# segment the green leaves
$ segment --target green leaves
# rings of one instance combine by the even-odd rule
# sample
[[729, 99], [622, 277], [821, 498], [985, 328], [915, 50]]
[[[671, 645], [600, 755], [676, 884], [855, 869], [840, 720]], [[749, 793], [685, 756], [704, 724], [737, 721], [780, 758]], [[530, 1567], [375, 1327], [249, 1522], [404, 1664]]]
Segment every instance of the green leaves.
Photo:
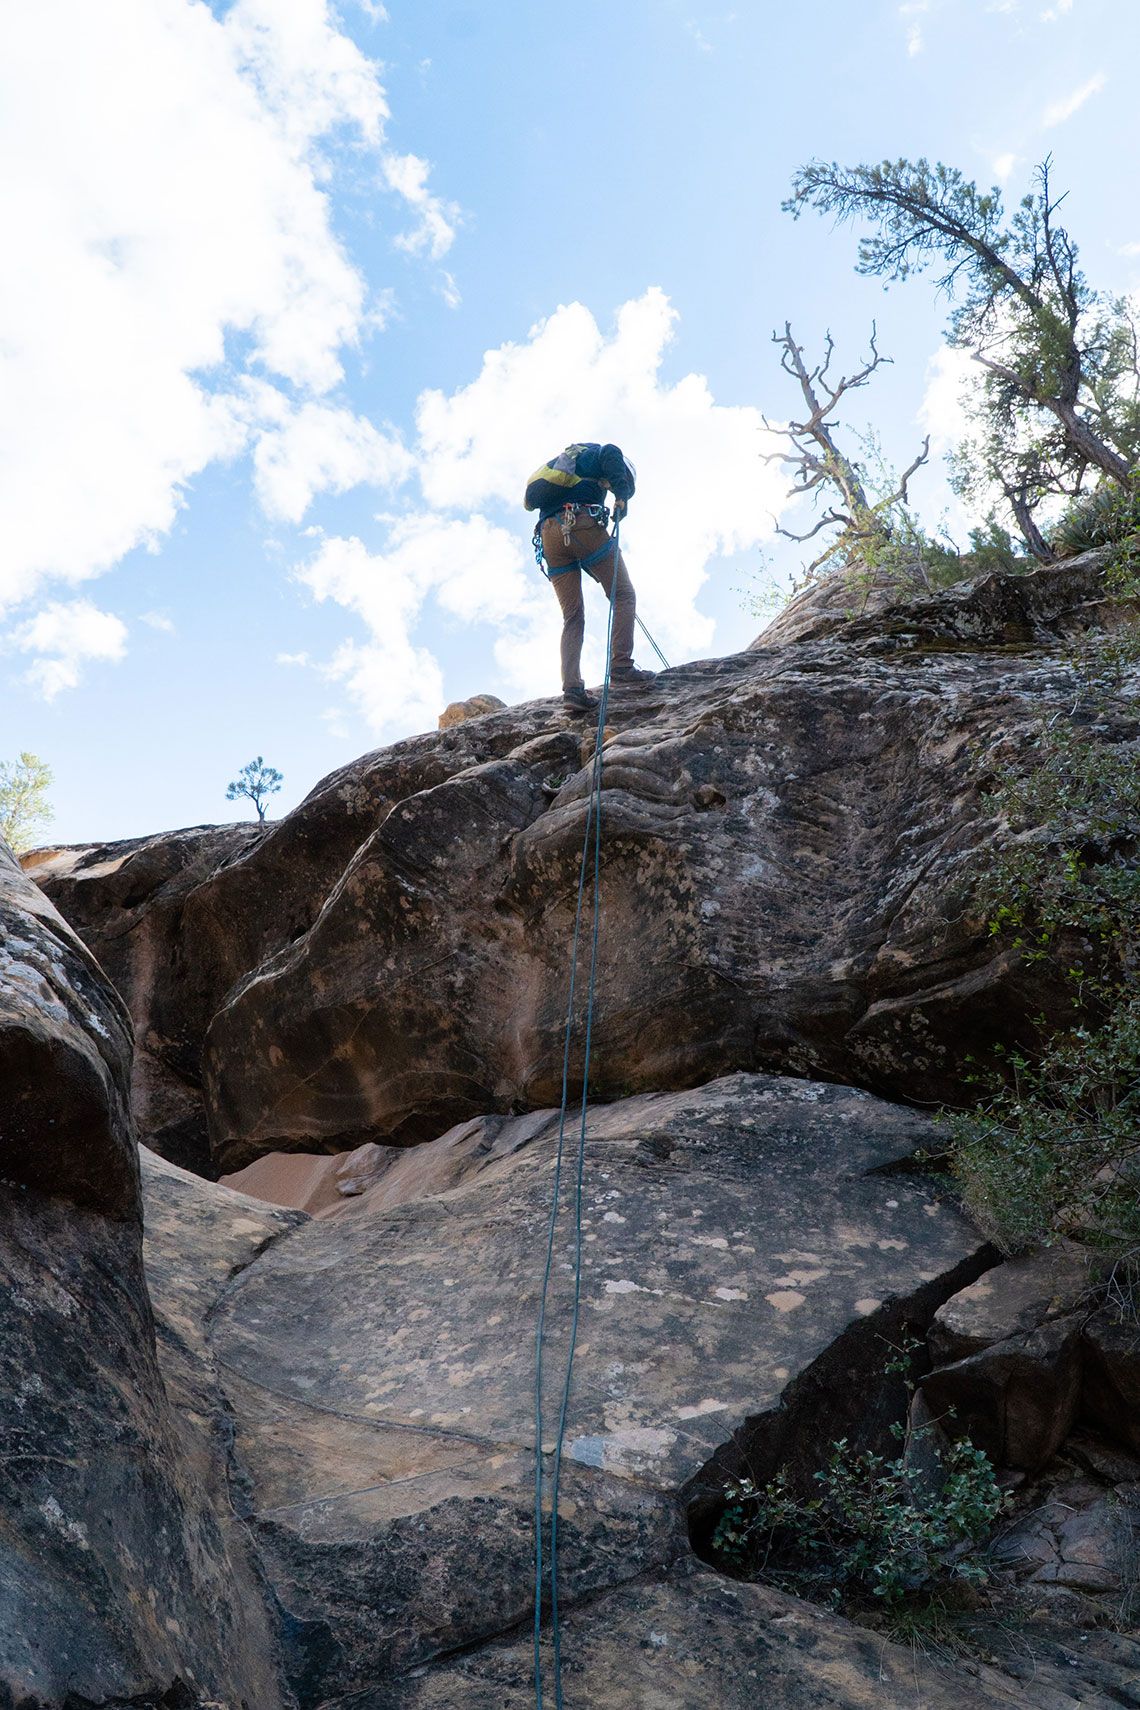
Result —
[[1089, 470], [1124, 490], [1133, 488], [1132, 471], [1140, 455], [1140, 371], [1137, 329], [1131, 305], [1122, 297], [1111, 301], [1090, 286], [1079, 265], [1077, 246], [1056, 217], [1062, 200], [1051, 193], [1049, 158], [1035, 169], [1034, 187], [1007, 219], [998, 189], [983, 192], [957, 169], [925, 159], [845, 167], [813, 160], [797, 172], [785, 208], [797, 218], [807, 209], [871, 227], [859, 240], [857, 271], [897, 281], [937, 264], [939, 289], [952, 300], [949, 342], [971, 352], [980, 372], [962, 394], [971, 428], [952, 457], [955, 487], [986, 513], [1001, 504], [1035, 556], [1047, 563], [1052, 555], [1033, 514], [1046, 498], [1079, 496]]
[[1123, 741], [1102, 710], [1103, 723], [1059, 721], [1043, 726], [1023, 756], [994, 768], [990, 799], [1004, 830], [974, 893], [994, 935], [1006, 938], [1027, 964], [1051, 962], [1063, 947], [1072, 994], [1072, 1016], [1058, 1027], [1039, 1020], [1041, 1047], [1032, 1057], [995, 1046], [987, 1096], [974, 1113], [952, 1117], [952, 1162], [974, 1220], [1007, 1252], [1029, 1249], [1070, 1233], [1105, 1249], [1111, 1260], [1140, 1246], [1140, 820], [1140, 745], [1135, 734]]
[[17, 762], [0, 762], [0, 835], [17, 854], [33, 846], [33, 832], [51, 821], [53, 814], [46, 795], [53, 781], [51, 769], [35, 755], [29, 752], [22, 752]]
[[838, 1605], [845, 1599], [870, 1596], [892, 1606], [948, 1577], [982, 1577], [985, 1571], [960, 1547], [983, 1539], [1006, 1503], [987, 1457], [967, 1441], [955, 1443], [945, 1452], [943, 1490], [936, 1495], [919, 1491], [903, 1456], [893, 1460], [868, 1452], [856, 1453], [845, 1438], [834, 1443], [827, 1466], [813, 1475], [820, 1495], [806, 1499], [793, 1490], [783, 1469], [762, 1489], [746, 1478], [729, 1489], [730, 1500], [713, 1535], [713, 1548], [734, 1570], [796, 1593]]
[[284, 775], [271, 766], [266, 766], [263, 757], [259, 756], [240, 770], [239, 777], [227, 786], [226, 799], [232, 801], [247, 797], [253, 804], [257, 812], [259, 821], [264, 821], [266, 800], [270, 794], [279, 793]]

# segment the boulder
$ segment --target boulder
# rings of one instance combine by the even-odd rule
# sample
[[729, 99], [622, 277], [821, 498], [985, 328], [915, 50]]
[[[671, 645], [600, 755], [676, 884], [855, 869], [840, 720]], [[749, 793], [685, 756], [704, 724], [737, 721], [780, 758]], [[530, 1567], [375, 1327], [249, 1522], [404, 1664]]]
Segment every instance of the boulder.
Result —
[[0, 845], [0, 1128], [5, 1178], [0, 1189], [0, 1271], [7, 1310], [0, 1336], [0, 1424], [6, 1472], [0, 1494], [0, 1703], [43, 1710], [123, 1704], [275, 1708], [281, 1701], [256, 1630], [260, 1593], [247, 1573], [250, 1618], [243, 1611], [243, 1570], [218, 1522], [225, 1487], [187, 1446], [172, 1412], [156, 1358], [155, 1331], [143, 1273], [137, 1148], [128, 1110], [130, 1032], [122, 1002], [86, 950]]
[[1088, 1419], [1103, 1428], [1113, 1438], [1140, 1454], [1140, 1329], [1133, 1323], [1122, 1322], [1113, 1311], [1106, 1309], [1091, 1316], [1083, 1327], [1082, 1346], [1084, 1367], [1083, 1408]]
[[1094, 1253], [1078, 1243], [1064, 1240], [1040, 1252], [1018, 1257], [995, 1267], [940, 1307], [929, 1330], [928, 1344], [934, 1365], [948, 1364], [980, 1352], [1008, 1338], [1037, 1329], [1040, 1325], [1073, 1312], [1084, 1301], [1090, 1302], [1097, 1275]]
[[[518, 717], [506, 732], [488, 729], [501, 721], [487, 719], [379, 752], [331, 774], [284, 820], [265, 825], [206, 826], [113, 843], [35, 850], [22, 858], [27, 871], [55, 902], [122, 993], [131, 1013], [136, 1043], [132, 1075], [132, 1100], [140, 1133], [149, 1146], [175, 1163], [213, 1177], [219, 1173], [211, 1158], [202, 1099], [202, 1048], [209, 1023], [229, 992], [267, 957], [303, 936], [359, 847], [396, 804], [518, 740]], [[536, 728], [546, 720], [523, 708]]]
[[999, 1466], [1036, 1471], [1056, 1452], [1076, 1422], [1081, 1402], [1081, 1332], [1085, 1314], [1078, 1312], [1044, 1322], [1035, 1329], [1003, 1339], [956, 1363], [935, 1369], [922, 1383], [925, 1400], [936, 1416], [953, 1413], [953, 1431], [963, 1431]]
[[504, 710], [505, 704], [502, 700], [492, 694], [482, 693], [466, 699], [450, 703], [439, 716], [438, 727], [442, 731], [469, 719], [482, 717], [489, 713]]
[[[752, 651], [674, 669], [612, 695], [602, 776], [601, 957], [597, 984], [593, 1088], [599, 1098], [690, 1085], [736, 1070], [764, 1069], [863, 1085], [887, 1097], [955, 1098], [968, 1056], [986, 1053], [996, 1035], [1031, 1046], [1034, 1017], [1065, 1007], [1072, 944], [1058, 943], [1056, 961], [1024, 964], [969, 907], [971, 874], [987, 857], [995, 830], [981, 786], [992, 756], [1012, 756], [1045, 715], [1072, 710], [1067, 658], [1073, 636], [1112, 619], [1095, 556], [1024, 576], [997, 577], [820, 626], [774, 628]], [[593, 739], [552, 700], [492, 713], [367, 756], [331, 776], [277, 826], [186, 834], [197, 854], [162, 883], [164, 839], [53, 857], [34, 872], [100, 957], [111, 952], [139, 1033], [144, 1131], [172, 1157], [207, 1104], [214, 1167], [232, 1173], [267, 1151], [329, 1151], [422, 1141], [487, 1111], [537, 1110], [558, 1099], [574, 910]], [[1112, 735], [1135, 731], [1135, 708], [1123, 698], [1104, 715]]]
[[[906, 1404], [899, 1378], [884, 1376], [885, 1349], [995, 1257], [921, 1173], [888, 1174], [933, 1137], [929, 1118], [846, 1087], [738, 1073], [691, 1092], [642, 1095], [586, 1111], [581, 1318], [561, 1479], [559, 1592], [565, 1609], [691, 1559], [688, 1528], [700, 1544], [728, 1477], [788, 1461], [806, 1474], [823, 1462], [835, 1437], [889, 1448], [888, 1426]], [[237, 1272], [208, 1312], [211, 1355], [224, 1384], [253, 1536], [282, 1611], [292, 1685], [304, 1706], [353, 1701], [382, 1681], [527, 1622], [533, 1582], [535, 1340], [557, 1145], [556, 1111], [472, 1121], [437, 1141], [402, 1153], [337, 1215], [301, 1222]], [[566, 1161], [554, 1255], [545, 1352], [545, 1501], [574, 1298], [573, 1161]], [[694, 1644], [703, 1619], [741, 1606], [723, 1586], [686, 1617]], [[228, 1219], [234, 1195], [199, 1181], [199, 1203]], [[756, 1637], [764, 1690], [776, 1691], [780, 1658]], [[740, 1637], [724, 1630], [728, 1656]]]

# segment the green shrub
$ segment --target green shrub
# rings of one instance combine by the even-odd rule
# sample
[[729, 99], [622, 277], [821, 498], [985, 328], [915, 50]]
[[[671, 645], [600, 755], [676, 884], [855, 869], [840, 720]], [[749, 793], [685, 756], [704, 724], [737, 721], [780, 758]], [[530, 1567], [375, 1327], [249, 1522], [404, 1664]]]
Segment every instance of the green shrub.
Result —
[[1005, 938], [1027, 963], [1062, 960], [1071, 995], [1070, 1014], [1039, 1025], [1040, 1048], [1030, 1055], [995, 1047], [992, 1063], [978, 1066], [974, 1080], [984, 1093], [976, 1110], [952, 1118], [952, 1160], [968, 1209], [983, 1230], [1006, 1252], [1022, 1251], [1071, 1233], [1103, 1248], [1110, 1263], [1129, 1268], [1140, 1249], [1140, 836], [1140, 749], [1135, 740], [1107, 740], [1109, 725], [1060, 721], [1044, 726], [1022, 761], [996, 769], [991, 803], [1007, 828], [976, 887], [993, 934]]
[[871, 1597], [890, 1607], [956, 1578], [977, 1582], [986, 1576], [974, 1547], [987, 1534], [1006, 1503], [985, 1453], [963, 1440], [950, 1446], [944, 1460], [945, 1485], [937, 1495], [921, 1488], [901, 1455], [893, 1460], [868, 1452], [855, 1453], [845, 1439], [835, 1443], [827, 1466], [813, 1475], [819, 1493], [805, 1500], [791, 1486], [784, 1470], [761, 1489], [745, 1478], [729, 1488], [729, 1501], [713, 1536], [713, 1550], [734, 1572], [834, 1606]]

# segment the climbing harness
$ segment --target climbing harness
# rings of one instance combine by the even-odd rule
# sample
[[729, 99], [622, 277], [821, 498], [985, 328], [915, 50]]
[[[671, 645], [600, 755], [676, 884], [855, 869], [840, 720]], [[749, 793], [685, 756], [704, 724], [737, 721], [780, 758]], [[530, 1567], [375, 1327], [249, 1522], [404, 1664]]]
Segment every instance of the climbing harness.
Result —
[[[589, 571], [591, 566], [612, 553], [617, 562], [617, 544], [619, 520], [615, 514], [615, 533], [602, 547], [585, 557], [552, 571], [546, 563], [542, 540], [542, 521], [536, 523], [532, 538], [537, 565], [548, 581], [565, 571], [576, 569]], [[566, 548], [570, 548], [570, 537], [579, 512], [585, 512], [595, 521], [605, 527], [609, 525], [610, 515], [604, 505], [577, 505], [569, 501], [557, 515]], [[635, 621], [664, 668], [670, 668], [667, 659], [639, 615], [635, 613]]]
[[[583, 505], [569, 501], [555, 515], [559, 524], [566, 549], [570, 550], [572, 533], [580, 513], [584, 513], [593, 521], [604, 527], [608, 527], [609, 514], [604, 504]], [[589, 556], [553, 570], [546, 564], [542, 541], [542, 520], [536, 522], [532, 538], [537, 563], [539, 568], [548, 579], [569, 570], [586, 568], [610, 553], [613, 549], [612, 541], [607, 541], [603, 547]]]
[[[588, 973], [581, 1108], [574, 1173], [573, 1206], [575, 1259], [572, 1319], [552, 1462], [549, 1568], [550, 1601], [556, 1710], [563, 1710], [557, 1576], [558, 1519], [561, 1465], [580, 1312], [582, 1272], [582, 1205], [587, 1109], [599, 926], [602, 751], [610, 683], [616, 575], [611, 585], [607, 631], [605, 673], [599, 705], [597, 731], [576, 902], [564, 1044], [557, 1150], [536, 1344], [535, 1425], [535, 1535], [534, 1674], [536, 1710], [543, 1710], [541, 1625], [544, 1566], [542, 1500], [543, 1468], [543, 1343], [564, 1163], [569, 1091], [569, 1072], [579, 951], [591, 840], [593, 836], [593, 912]], [[612, 546], [617, 559], [620, 520], [616, 518]]]

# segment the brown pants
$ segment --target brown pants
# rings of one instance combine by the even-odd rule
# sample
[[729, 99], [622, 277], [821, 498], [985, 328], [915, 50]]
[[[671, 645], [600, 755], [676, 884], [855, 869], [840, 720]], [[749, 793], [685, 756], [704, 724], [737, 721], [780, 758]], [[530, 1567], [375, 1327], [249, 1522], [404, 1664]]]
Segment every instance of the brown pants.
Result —
[[[542, 528], [543, 550], [562, 612], [561, 663], [563, 690], [583, 687], [580, 660], [584, 631], [584, 608], [581, 585], [581, 572], [575, 562], [597, 551], [610, 538], [602, 525], [585, 516], [579, 520], [571, 532], [569, 549], [565, 546], [561, 523], [557, 517], [547, 519]], [[609, 552], [588, 568], [588, 574], [597, 582], [614, 605], [611, 665], [621, 667], [632, 664], [636, 598], [623, 558], [619, 554], [614, 588], [614, 552]], [[575, 568], [561, 568], [573, 564]]]

